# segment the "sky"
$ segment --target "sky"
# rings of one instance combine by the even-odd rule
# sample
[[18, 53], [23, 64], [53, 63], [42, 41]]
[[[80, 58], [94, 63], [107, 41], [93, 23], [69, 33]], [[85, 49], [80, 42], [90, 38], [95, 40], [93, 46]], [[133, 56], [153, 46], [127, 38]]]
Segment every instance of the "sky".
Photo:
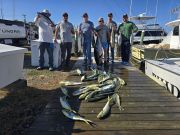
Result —
[[[64, 12], [68, 12], [69, 16], [69, 21], [75, 25], [79, 25], [79, 24], [82, 20], [82, 14], [86, 11], [89, 15], [89, 20], [91, 20], [96, 25], [97, 25], [97, 21], [99, 17], [103, 17], [106, 21], [107, 17], [107, 13], [112, 12], [114, 15], [114, 19], [118, 24], [122, 22], [122, 15], [126, 13], [129, 14], [130, 12], [130, 6], [131, 0], [0, 0], [0, 9], [3, 9], [3, 15], [4, 19], [10, 19], [23, 20], [23, 14], [27, 15], [26, 16], [27, 21], [33, 21], [35, 16], [36, 16], [36, 13], [41, 11], [44, 9], [48, 9], [51, 13], [52, 14], [51, 19], [56, 23], [57, 23], [62, 19], [62, 15]], [[158, 23], [164, 27], [165, 24], [169, 21], [175, 19], [175, 15], [170, 14], [171, 9], [180, 6], [180, 0], [136, 0], [132, 0], [132, 16], [135, 16], [142, 13], [146, 12], [146, 8], [147, 10], [147, 15], [151, 15], [154, 16], [155, 14], [157, 1], [158, 1], [157, 19], [157, 23]], [[1, 18], [1, 13], [0, 16]]]

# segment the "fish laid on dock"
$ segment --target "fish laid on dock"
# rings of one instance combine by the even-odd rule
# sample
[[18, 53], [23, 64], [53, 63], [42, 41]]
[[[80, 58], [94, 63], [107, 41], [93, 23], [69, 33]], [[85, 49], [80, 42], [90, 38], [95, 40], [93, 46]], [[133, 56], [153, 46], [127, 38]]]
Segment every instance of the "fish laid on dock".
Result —
[[71, 97], [69, 96], [67, 88], [63, 87], [61, 87], [61, 90], [63, 94], [69, 98]]
[[62, 86], [71, 86], [82, 85], [84, 83], [80, 82], [76, 82], [66, 81], [62, 81], [58, 83]]
[[73, 112], [76, 113], [76, 111], [72, 110], [67, 100], [67, 97], [65, 96], [61, 97], [60, 96], [60, 100], [61, 106], [65, 109]]
[[90, 120], [84, 118], [79, 115], [78, 115], [71, 111], [63, 109], [62, 111], [65, 116], [73, 120], [84, 121], [86, 124], [91, 125], [95, 123]]
[[101, 119], [107, 116], [110, 112], [111, 107], [110, 106], [110, 102], [112, 99], [111, 97], [110, 99], [108, 95], [108, 101], [101, 112], [96, 116], [98, 117], [96, 118]]

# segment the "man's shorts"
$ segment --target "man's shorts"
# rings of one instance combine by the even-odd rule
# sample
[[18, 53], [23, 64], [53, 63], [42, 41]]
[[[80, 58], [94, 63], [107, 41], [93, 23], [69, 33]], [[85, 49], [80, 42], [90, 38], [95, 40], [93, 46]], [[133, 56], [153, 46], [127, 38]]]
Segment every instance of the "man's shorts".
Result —
[[104, 42], [102, 44], [103, 49], [108, 49], [108, 43]]

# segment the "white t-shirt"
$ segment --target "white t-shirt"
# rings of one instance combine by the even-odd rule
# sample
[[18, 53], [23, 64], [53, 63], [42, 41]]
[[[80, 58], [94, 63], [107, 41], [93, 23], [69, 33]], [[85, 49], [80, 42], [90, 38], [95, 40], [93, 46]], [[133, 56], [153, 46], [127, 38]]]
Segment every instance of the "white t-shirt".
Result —
[[48, 24], [47, 20], [45, 18], [42, 17], [38, 18], [36, 21], [36, 18], [35, 17], [36, 22], [35, 20], [35, 24], [39, 27], [39, 39], [37, 39], [41, 42], [53, 43], [53, 28], [49, 25], [51, 24]]

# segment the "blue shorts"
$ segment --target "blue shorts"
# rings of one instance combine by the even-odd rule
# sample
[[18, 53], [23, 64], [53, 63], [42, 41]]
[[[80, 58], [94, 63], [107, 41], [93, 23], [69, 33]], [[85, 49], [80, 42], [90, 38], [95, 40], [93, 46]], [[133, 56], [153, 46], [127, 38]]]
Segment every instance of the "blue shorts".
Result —
[[102, 42], [102, 45], [103, 49], [108, 49], [108, 43], [106, 42]]

